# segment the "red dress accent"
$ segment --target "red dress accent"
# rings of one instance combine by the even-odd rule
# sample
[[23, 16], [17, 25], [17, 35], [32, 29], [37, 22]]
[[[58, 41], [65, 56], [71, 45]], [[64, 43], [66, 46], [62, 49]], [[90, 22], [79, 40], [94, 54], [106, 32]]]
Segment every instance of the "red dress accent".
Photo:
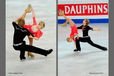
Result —
[[36, 37], [39, 38], [42, 36], [43, 32], [42, 31], [38, 29], [37, 31], [33, 31], [32, 28], [33, 27], [35, 27], [33, 26], [38, 24], [37, 23], [35, 17], [33, 17], [33, 25], [26, 25], [22, 26], [27, 29], [28, 29], [28, 31]]
[[70, 37], [73, 37], [74, 42], [75, 42], [75, 38], [73, 36], [75, 36], [75, 34], [78, 34], [78, 30], [77, 29], [76, 24], [73, 26], [71, 26], [71, 30]]

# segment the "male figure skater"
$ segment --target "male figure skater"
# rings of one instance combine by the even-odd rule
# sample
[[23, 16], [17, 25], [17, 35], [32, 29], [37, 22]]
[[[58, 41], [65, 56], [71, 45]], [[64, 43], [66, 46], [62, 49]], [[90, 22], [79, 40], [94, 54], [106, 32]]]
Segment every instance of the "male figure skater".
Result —
[[[46, 56], [52, 52], [53, 50], [52, 49], [48, 50], [46, 50], [39, 48], [29, 45], [26, 45], [26, 41], [25, 43], [24, 39], [27, 35], [28, 36], [35, 38], [26, 28], [23, 28], [23, 27], [25, 24], [24, 16], [26, 15], [21, 15], [23, 16], [21, 16], [12, 22], [12, 24], [14, 28], [14, 33], [13, 42], [13, 46], [15, 50], [19, 50], [20, 52], [20, 60], [26, 59], [25, 56], [25, 51], [33, 52], [39, 54]], [[31, 12], [26, 10], [24, 13], [25, 14], [27, 13], [25, 12]]]
[[89, 24], [89, 20], [87, 19], [86, 18], [83, 22], [83, 23], [84, 24], [79, 27], [76, 28], [81, 29], [82, 29], [83, 35], [83, 37], [79, 37], [79, 39], [75, 38], [76, 42], [76, 47], [78, 48], [73, 51], [81, 51], [80, 42], [86, 42], [95, 47], [104, 51], [108, 50], [107, 49], [107, 48], [99, 45], [92, 42], [91, 38], [88, 34], [89, 30], [96, 31], [100, 31], [100, 28], [93, 28], [88, 25]]

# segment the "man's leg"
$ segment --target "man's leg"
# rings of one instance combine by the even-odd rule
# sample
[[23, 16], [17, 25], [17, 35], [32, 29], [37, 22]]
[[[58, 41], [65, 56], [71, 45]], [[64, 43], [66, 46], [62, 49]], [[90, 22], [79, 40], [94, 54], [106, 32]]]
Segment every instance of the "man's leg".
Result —
[[23, 50], [35, 53], [40, 54], [46, 56], [52, 52], [54, 50], [51, 49], [47, 50], [39, 48], [34, 46], [26, 45], [22, 44], [24, 45], [20, 46], [20, 50]]
[[89, 44], [93, 46], [102, 50], [107, 50], [107, 48], [99, 45], [92, 42], [91, 39], [88, 41]]
[[81, 42], [87, 42], [88, 41], [88, 37], [83, 38], [85, 37], [79, 37], [79, 39], [75, 38], [76, 42], [76, 45], [77, 51], [80, 50], [81, 50], [80, 43]]
[[73, 51], [80, 51], [81, 50], [80, 45], [80, 40], [79, 42], [80, 36], [78, 40], [76, 37], [75, 41], [76, 39], [76, 47], [78, 49]]
[[25, 55], [25, 51], [24, 50], [20, 50], [20, 60], [25, 59], [26, 59]]

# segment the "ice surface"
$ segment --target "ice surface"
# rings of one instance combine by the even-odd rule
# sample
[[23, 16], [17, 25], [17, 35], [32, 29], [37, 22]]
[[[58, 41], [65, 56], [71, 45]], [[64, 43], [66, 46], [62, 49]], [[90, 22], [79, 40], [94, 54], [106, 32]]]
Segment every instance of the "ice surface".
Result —
[[[58, 54], [58, 75], [61, 76], [108, 76], [108, 51], [103, 51], [91, 46], [92, 45], [90, 45], [86, 43], [81, 43], [82, 50], [80, 51], [82, 52], [78, 52], [74, 53], [73, 51], [75, 48], [73, 41], [72, 43], [70, 43], [66, 42], [66, 38], [69, 37], [70, 33], [70, 28], [68, 24], [68, 26], [64, 28], [59, 25], [58, 26], [58, 51], [59, 49]], [[90, 24], [91, 27], [96, 27], [97, 29], [97, 27], [101, 28], [101, 31], [89, 31], [89, 35], [90, 35], [93, 42], [106, 47], [108, 48], [108, 24]], [[82, 34], [81, 30], [77, 30], [79, 31], [79, 36], [82, 36]], [[82, 24], [77, 24], [77, 26], [79, 26]]]

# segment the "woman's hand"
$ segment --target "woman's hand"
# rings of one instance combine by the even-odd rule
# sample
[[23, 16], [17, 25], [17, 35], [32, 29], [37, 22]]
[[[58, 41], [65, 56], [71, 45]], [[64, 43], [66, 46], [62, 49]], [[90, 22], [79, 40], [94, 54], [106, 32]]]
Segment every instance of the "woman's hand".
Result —
[[74, 34], [78, 37], [76, 38], [79, 39], [79, 35], [78, 34]]
[[31, 35], [27, 37], [32, 38], [33, 38]]
[[32, 39], [38, 40], [38, 38], [36, 37], [28, 36], [30, 38], [34, 38]]
[[38, 40], [38, 38], [36, 37], [32, 37], [36, 40]]
[[79, 41], [79, 36], [77, 34], [77, 38]]

